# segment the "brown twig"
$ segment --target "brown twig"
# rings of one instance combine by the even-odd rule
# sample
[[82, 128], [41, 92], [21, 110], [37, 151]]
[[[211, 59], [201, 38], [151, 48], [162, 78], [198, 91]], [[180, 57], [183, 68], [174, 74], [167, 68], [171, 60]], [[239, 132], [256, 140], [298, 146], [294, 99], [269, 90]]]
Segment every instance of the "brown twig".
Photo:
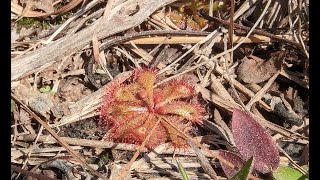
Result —
[[[233, 46], [233, 38], [234, 22], [234, 0], [229, 1], [231, 2], [230, 16], [230, 20], [229, 33], [229, 48], [230, 50]], [[233, 62], [233, 60], [231, 57], [231, 61]]]
[[[303, 47], [300, 43], [287, 39], [274, 35], [262, 30], [258, 29], [254, 29], [252, 32], [255, 34], [262, 35], [279, 42], [288, 43], [296, 46], [300, 48], [304, 48]], [[221, 24], [226, 26], [230, 26], [229, 22], [221, 19], [219, 19], [215, 17], [208, 16], [207, 13], [206, 15], [202, 9], [199, 11], [200, 17], [201, 15], [204, 19]], [[243, 31], [249, 32], [251, 28], [249, 27], [234, 23], [234, 28], [236, 28]], [[309, 50], [309, 47], [308, 46], [304, 47], [308, 50]]]
[[[13, 58], [11, 61], [11, 81], [19, 79], [23, 76], [29, 75], [35, 72], [42, 66], [45, 64], [52, 63], [59, 61], [66, 56], [78, 51], [91, 42], [91, 38], [93, 34], [95, 26], [93, 25], [83, 29], [75, 34], [61, 38], [59, 40], [51, 42], [51, 43], [44, 47], [39, 48], [21, 57], [17, 58]], [[176, 0], [151, 1], [145, 0], [127, 0], [127, 1], [117, 6], [117, 8], [113, 8], [110, 13], [114, 14], [111, 18], [104, 22], [102, 21], [94, 22], [102, 24], [104, 28], [100, 28], [97, 34], [98, 39], [103, 39], [107, 37], [126, 30], [139, 25], [148, 17], [158, 9], [163, 6]], [[129, 12], [134, 8], [139, 8], [139, 11], [134, 14], [125, 14]]]
[[151, 130], [148, 135], [143, 142], [139, 147], [132, 158], [131, 159], [126, 165], [123, 169], [119, 177], [120, 180], [124, 179], [130, 170], [131, 167], [133, 163], [134, 163], [141, 151], [149, 140], [152, 134], [155, 130], [158, 125], [159, 125], [160, 121], [160, 119], [159, 119]]
[[[125, 36], [114, 37], [110, 39], [107, 40], [105, 44], [104, 44], [100, 47], [100, 51], [103, 51], [108, 48], [114, 45], [125, 42], [135, 39], [143, 37], [153, 36], [157, 35], [158, 36], [166, 36], [171, 35], [169, 36], [180, 35], [185, 35], [200, 36], [204, 36], [210, 34], [210, 32], [193, 31], [183, 30], [179, 31], [165, 30], [155, 30], [153, 31], [146, 31], [129, 34]], [[102, 86], [96, 82], [93, 76], [93, 66], [94, 62], [95, 62], [93, 57], [91, 57], [86, 68], [86, 74], [91, 84], [97, 89], [101, 88]]]
[[69, 145], [56, 134], [49, 125], [45, 122], [37, 115], [26, 105], [18, 98], [13, 94], [11, 94], [11, 97], [17, 102], [39, 123], [56, 139], [59, 144], [65, 148], [78, 162], [88, 168], [92, 173], [100, 178], [105, 179], [105, 177], [100, 173], [96, 171], [90, 166], [89, 166], [83, 158], [72, 149], [71, 149]]
[[205, 172], [213, 179], [217, 179], [217, 175], [210, 164], [208, 160], [201, 152], [195, 144], [191, 141], [187, 139], [187, 143], [191, 146], [197, 155], [197, 156], [200, 161], [200, 163]]

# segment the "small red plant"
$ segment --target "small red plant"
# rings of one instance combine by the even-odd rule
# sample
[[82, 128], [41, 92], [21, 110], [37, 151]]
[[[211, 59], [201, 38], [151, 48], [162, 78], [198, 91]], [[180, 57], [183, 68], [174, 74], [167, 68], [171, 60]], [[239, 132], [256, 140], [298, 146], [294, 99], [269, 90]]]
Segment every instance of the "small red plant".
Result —
[[125, 83], [121, 83], [117, 81], [113, 81], [106, 89], [106, 93], [101, 110], [101, 121], [105, 124], [108, 129], [107, 138], [117, 142], [140, 144], [144, 141], [158, 120], [160, 120], [159, 124], [155, 129], [145, 146], [150, 149], [168, 141], [171, 141], [175, 147], [185, 147], [187, 144], [179, 132], [169, 124], [172, 124], [182, 132], [186, 133], [190, 133], [191, 125], [202, 121], [204, 110], [196, 100], [193, 86], [184, 80], [174, 80], [164, 85], [154, 88], [157, 78], [157, 69], [135, 69], [130, 82]]

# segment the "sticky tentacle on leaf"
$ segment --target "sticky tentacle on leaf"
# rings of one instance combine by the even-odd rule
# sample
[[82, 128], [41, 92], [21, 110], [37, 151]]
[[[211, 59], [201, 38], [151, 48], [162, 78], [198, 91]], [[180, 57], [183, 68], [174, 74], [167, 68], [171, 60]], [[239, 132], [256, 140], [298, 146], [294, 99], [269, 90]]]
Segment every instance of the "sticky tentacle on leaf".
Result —
[[187, 102], [181, 101], [174, 101], [176, 102], [172, 102], [164, 106], [158, 108], [157, 110], [160, 114], [164, 114], [171, 115], [169, 114], [178, 115], [194, 123], [196, 123], [202, 120], [202, 115], [203, 111], [200, 105], [198, 104], [192, 104]]

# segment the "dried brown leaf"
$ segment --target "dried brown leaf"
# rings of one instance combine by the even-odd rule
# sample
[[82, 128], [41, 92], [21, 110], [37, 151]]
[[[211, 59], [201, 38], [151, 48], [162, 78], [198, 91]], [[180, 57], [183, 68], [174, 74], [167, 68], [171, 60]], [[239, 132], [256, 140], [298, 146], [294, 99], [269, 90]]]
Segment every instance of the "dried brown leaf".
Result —
[[83, 97], [88, 95], [91, 93], [89, 89], [85, 87], [85, 86], [81, 81], [79, 78], [75, 78], [71, 77], [73, 78], [68, 78], [64, 81], [61, 83], [60, 87], [59, 96], [66, 100], [64, 101], [71, 102], [75, 102], [82, 98]]
[[275, 54], [272, 58], [266, 61], [263, 60], [257, 57], [252, 55], [247, 57], [245, 57], [242, 59], [237, 71], [239, 79], [246, 83], [259, 83], [267, 80], [274, 75], [277, 71], [281, 69], [281, 62], [284, 57], [285, 53], [278, 53], [280, 54]]
[[33, 7], [37, 9], [39, 9], [45, 11], [46, 13], [50, 13], [54, 12], [53, 1], [54, 0], [42, 0], [38, 1], [34, 2], [34, 3]]
[[16, 95], [17, 96], [23, 100], [25, 104], [28, 104], [31, 109], [36, 112], [47, 118], [51, 117], [50, 116], [50, 110], [53, 106], [54, 108], [53, 100], [52, 96], [48, 93], [41, 93], [38, 91], [34, 91], [31, 89], [30, 89], [24, 85], [20, 84], [21, 85], [17, 85], [14, 89], [14, 92]]

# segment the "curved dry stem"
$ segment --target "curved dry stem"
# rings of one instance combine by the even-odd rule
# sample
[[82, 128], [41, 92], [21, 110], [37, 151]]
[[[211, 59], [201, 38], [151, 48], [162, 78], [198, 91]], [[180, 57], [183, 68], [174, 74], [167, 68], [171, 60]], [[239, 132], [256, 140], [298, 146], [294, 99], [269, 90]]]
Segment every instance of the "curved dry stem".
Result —
[[119, 177], [120, 180], [124, 179], [129, 172], [130, 170], [130, 168], [137, 158], [142, 149], [146, 144], [150, 138], [152, 134], [155, 130], [158, 125], [159, 125], [160, 121], [160, 119], [158, 119], [156, 123], [149, 133], [145, 140], [143, 142], [139, 147], [132, 158], [131, 159], [126, 165], [123, 169]]

